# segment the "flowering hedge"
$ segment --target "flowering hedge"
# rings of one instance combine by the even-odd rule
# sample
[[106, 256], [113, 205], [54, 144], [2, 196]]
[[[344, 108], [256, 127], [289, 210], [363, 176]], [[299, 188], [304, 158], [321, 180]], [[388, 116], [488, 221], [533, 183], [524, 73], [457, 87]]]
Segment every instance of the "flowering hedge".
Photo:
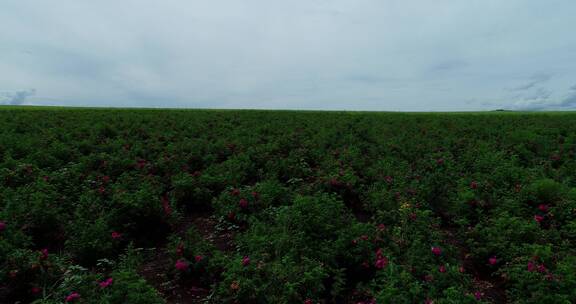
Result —
[[576, 114], [405, 114], [322, 112], [31, 109], [7, 108], [0, 110], [0, 303], [175, 303], [190, 301], [213, 303], [576, 303]]

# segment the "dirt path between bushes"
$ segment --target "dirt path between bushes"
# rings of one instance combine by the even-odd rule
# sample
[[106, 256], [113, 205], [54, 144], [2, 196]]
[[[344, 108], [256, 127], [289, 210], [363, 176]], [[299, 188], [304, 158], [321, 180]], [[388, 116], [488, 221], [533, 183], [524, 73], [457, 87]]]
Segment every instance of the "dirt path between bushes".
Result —
[[[160, 292], [168, 304], [184, 304], [205, 303], [210, 294], [210, 290], [208, 289], [196, 286], [185, 286], [180, 284], [168, 276], [167, 271], [174, 265], [171, 265], [170, 253], [166, 247], [160, 247], [155, 249], [151, 255], [141, 267], [139, 273], [145, 280]], [[181, 236], [193, 226], [202, 236], [206, 240], [211, 243], [219, 250], [226, 252], [230, 252], [235, 249], [233, 232], [219, 231], [217, 228], [217, 222], [209, 212], [186, 215], [174, 229], [176, 234]]]
[[485, 300], [495, 304], [507, 304], [507, 299], [504, 284], [505, 283], [503, 278], [494, 276], [486, 265], [478, 265], [470, 256], [469, 250], [464, 242], [458, 238], [456, 228], [449, 226], [451, 227], [441, 227], [440, 229], [444, 235], [444, 240], [449, 244], [459, 249], [460, 255], [459, 259], [461, 264], [464, 268], [465, 273], [470, 274], [473, 279], [472, 283], [474, 291], [480, 291], [483, 300]]

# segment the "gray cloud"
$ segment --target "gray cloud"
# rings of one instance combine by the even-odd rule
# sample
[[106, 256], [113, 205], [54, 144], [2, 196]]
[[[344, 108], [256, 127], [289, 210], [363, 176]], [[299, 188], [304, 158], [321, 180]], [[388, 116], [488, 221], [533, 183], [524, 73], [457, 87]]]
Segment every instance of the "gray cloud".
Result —
[[552, 75], [544, 73], [537, 73], [539, 74], [534, 74], [530, 79], [530, 81], [524, 84], [514, 88], [510, 89], [512, 91], [525, 91], [534, 88], [538, 85], [539, 85], [548, 81], [552, 78]]
[[570, 87], [567, 93], [560, 97], [554, 98], [552, 97], [553, 93], [550, 91], [543, 88], [539, 88], [530, 94], [522, 98], [517, 98], [512, 108], [518, 110], [538, 111], [539, 110], [572, 110], [576, 109], [576, 90], [572, 87]]
[[523, 98], [526, 100], [548, 100], [552, 94], [553, 93], [549, 90], [541, 87], [539, 88], [538, 88], [533, 92], [525, 97]]
[[9, 105], [23, 105], [29, 97], [33, 96], [37, 93], [36, 92], [34, 89], [26, 90], [25, 90], [0, 94], [0, 104]]
[[562, 100], [560, 104], [561, 107], [572, 109], [576, 109], [576, 92], [572, 92]]

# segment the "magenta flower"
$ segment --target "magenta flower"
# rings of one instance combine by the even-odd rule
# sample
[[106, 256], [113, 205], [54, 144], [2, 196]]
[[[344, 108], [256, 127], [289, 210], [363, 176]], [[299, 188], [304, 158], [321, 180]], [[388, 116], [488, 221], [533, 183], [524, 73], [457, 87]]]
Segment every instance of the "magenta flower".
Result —
[[234, 196], [238, 196], [240, 194], [240, 190], [236, 188], [235, 188], [231, 190], [231, 195]]
[[329, 182], [331, 186], [332, 186], [336, 187], [340, 185], [340, 182], [335, 178], [331, 178]]
[[112, 239], [115, 239], [116, 240], [121, 238], [122, 237], [121, 233], [115, 231], [114, 230], [111, 234]]
[[168, 195], [166, 195], [161, 198], [162, 205], [165, 215], [169, 216], [172, 212], [171, 205], [170, 207], [170, 202], [167, 196]]
[[442, 254], [442, 251], [440, 247], [432, 247], [431, 250], [434, 255], [439, 256]]
[[42, 260], [46, 260], [48, 257], [48, 249], [45, 248], [40, 251], [40, 259]]
[[241, 199], [239, 202], [239, 204], [240, 208], [245, 209], [248, 207], [248, 201], [245, 199]]
[[537, 271], [540, 273], [547, 273], [548, 271], [546, 267], [542, 264], [537, 267]]
[[180, 245], [179, 243], [176, 249], [176, 253], [178, 256], [182, 256], [183, 254], [184, 249], [183, 244], [180, 243]]
[[201, 262], [202, 261], [204, 257], [201, 255], [196, 255], [195, 257], [195, 261], [197, 262]]
[[231, 213], [228, 213], [227, 217], [229, 221], [234, 221], [236, 216], [234, 212], [229, 212]]
[[382, 231], [386, 229], [386, 226], [383, 224], [379, 224], [378, 227], [378, 229]]
[[379, 257], [378, 257], [375, 263], [375, 267], [378, 269], [382, 269], [386, 267], [388, 263], [388, 259], [386, 257], [382, 256], [381, 256]]
[[483, 295], [480, 291], [476, 291], [474, 294], [475, 299], [477, 300], [481, 300], [481, 299]]
[[147, 163], [146, 160], [142, 159], [138, 159], [136, 165], [134, 166], [138, 169], [141, 169], [145, 167], [146, 163]]
[[489, 258], [488, 261], [490, 265], [494, 265], [497, 264], [497, 258], [494, 256], [493, 256]]
[[109, 278], [101, 282], [99, 282], [99, 286], [102, 288], [105, 288], [110, 286], [113, 282], [113, 278]]
[[242, 265], [245, 266], [249, 265], [250, 263], [250, 258], [248, 256], [244, 256], [242, 259]]
[[439, 272], [444, 273], [447, 271], [445, 265], [440, 265], [439, 268]]
[[310, 299], [306, 299], [304, 302], [304, 304], [313, 304], [313, 301]]
[[434, 301], [428, 298], [427, 298], [424, 303], [427, 304], [434, 304]]
[[260, 194], [258, 192], [254, 191], [251, 193], [254, 199], [258, 200], [260, 196]]
[[185, 260], [181, 259], [178, 259], [175, 264], [175, 268], [180, 271], [186, 271], [188, 269], [189, 265]]
[[473, 189], [477, 189], [478, 187], [478, 185], [476, 181], [472, 181], [470, 185], [470, 188]]
[[39, 287], [35, 287], [37, 286], [31, 288], [31, 293], [34, 294], [38, 294], [43, 290]]
[[536, 265], [531, 261], [529, 261], [527, 265], [527, 270], [530, 272], [532, 272], [536, 270]]
[[544, 219], [544, 217], [540, 215], [535, 215], [534, 218], [535, 221], [539, 223], [541, 223]]
[[6, 228], [7, 225], [6, 224], [4, 221], [0, 221], [0, 232], [3, 232]]
[[72, 293], [68, 295], [65, 299], [65, 302], [73, 302], [79, 299], [80, 299], [80, 294], [76, 292], [72, 292]]
[[440, 158], [436, 160], [436, 162], [439, 166], [440, 165], [444, 164], [444, 159], [442, 158]]
[[393, 182], [393, 178], [390, 176], [385, 176], [385, 178], [384, 178], [387, 183], [390, 184]]
[[540, 204], [538, 207], [539, 210], [543, 212], [547, 212], [549, 208], [549, 206], [545, 204]]

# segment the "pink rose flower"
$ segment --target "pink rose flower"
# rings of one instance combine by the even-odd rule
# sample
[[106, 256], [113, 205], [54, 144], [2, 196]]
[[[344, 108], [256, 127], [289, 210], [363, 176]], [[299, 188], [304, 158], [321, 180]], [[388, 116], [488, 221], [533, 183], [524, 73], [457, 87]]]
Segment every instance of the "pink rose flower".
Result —
[[239, 202], [239, 204], [240, 208], [245, 209], [248, 207], [248, 201], [245, 199], [241, 199]]
[[541, 223], [544, 219], [544, 217], [540, 215], [535, 215], [534, 218], [535, 221], [539, 223]]
[[116, 240], [121, 238], [122, 237], [121, 233], [115, 231], [114, 230], [111, 234], [112, 239], [115, 239]]
[[475, 299], [477, 300], [481, 300], [482, 296], [482, 293], [480, 291], [476, 291], [474, 294]]
[[490, 265], [494, 265], [497, 264], [497, 258], [494, 256], [493, 256], [489, 258], [488, 261]]
[[171, 216], [172, 210], [170, 204], [170, 202], [167, 196], [168, 195], [166, 195], [161, 198], [162, 205], [165, 215], [169, 216], [170, 214]]
[[65, 299], [65, 302], [73, 302], [79, 299], [80, 299], [80, 294], [76, 292], [72, 292], [72, 293], [68, 295]]
[[378, 257], [375, 263], [375, 267], [378, 269], [382, 269], [386, 267], [388, 263], [388, 259], [386, 257], [380, 256], [382, 257]]
[[229, 221], [234, 221], [236, 216], [235, 217], [235, 213], [233, 212], [229, 212], [231, 213], [228, 213], [227, 217]]
[[537, 267], [537, 271], [540, 273], [547, 273], [548, 271], [546, 267], [542, 264]]
[[40, 251], [40, 258], [41, 260], [45, 260], [48, 259], [49, 254], [48, 253], [48, 249], [45, 248]]
[[198, 262], [202, 261], [204, 257], [201, 255], [196, 255], [195, 257], [195, 261]]
[[440, 247], [432, 247], [431, 250], [434, 255], [439, 256], [442, 254], [442, 251]]
[[536, 270], [536, 268], [535, 264], [531, 261], [529, 261], [527, 265], [527, 270], [530, 272], [532, 272]]
[[102, 288], [105, 288], [110, 286], [113, 282], [113, 278], [109, 278], [101, 282], [99, 282], [99, 286]]
[[439, 272], [444, 273], [447, 271], [445, 265], [440, 265], [439, 268]]
[[185, 260], [181, 259], [178, 259], [175, 264], [175, 268], [180, 271], [186, 271], [188, 269], [189, 265]]
[[244, 256], [242, 259], [242, 265], [245, 266], [249, 265], [250, 263], [250, 258], [248, 256]]

